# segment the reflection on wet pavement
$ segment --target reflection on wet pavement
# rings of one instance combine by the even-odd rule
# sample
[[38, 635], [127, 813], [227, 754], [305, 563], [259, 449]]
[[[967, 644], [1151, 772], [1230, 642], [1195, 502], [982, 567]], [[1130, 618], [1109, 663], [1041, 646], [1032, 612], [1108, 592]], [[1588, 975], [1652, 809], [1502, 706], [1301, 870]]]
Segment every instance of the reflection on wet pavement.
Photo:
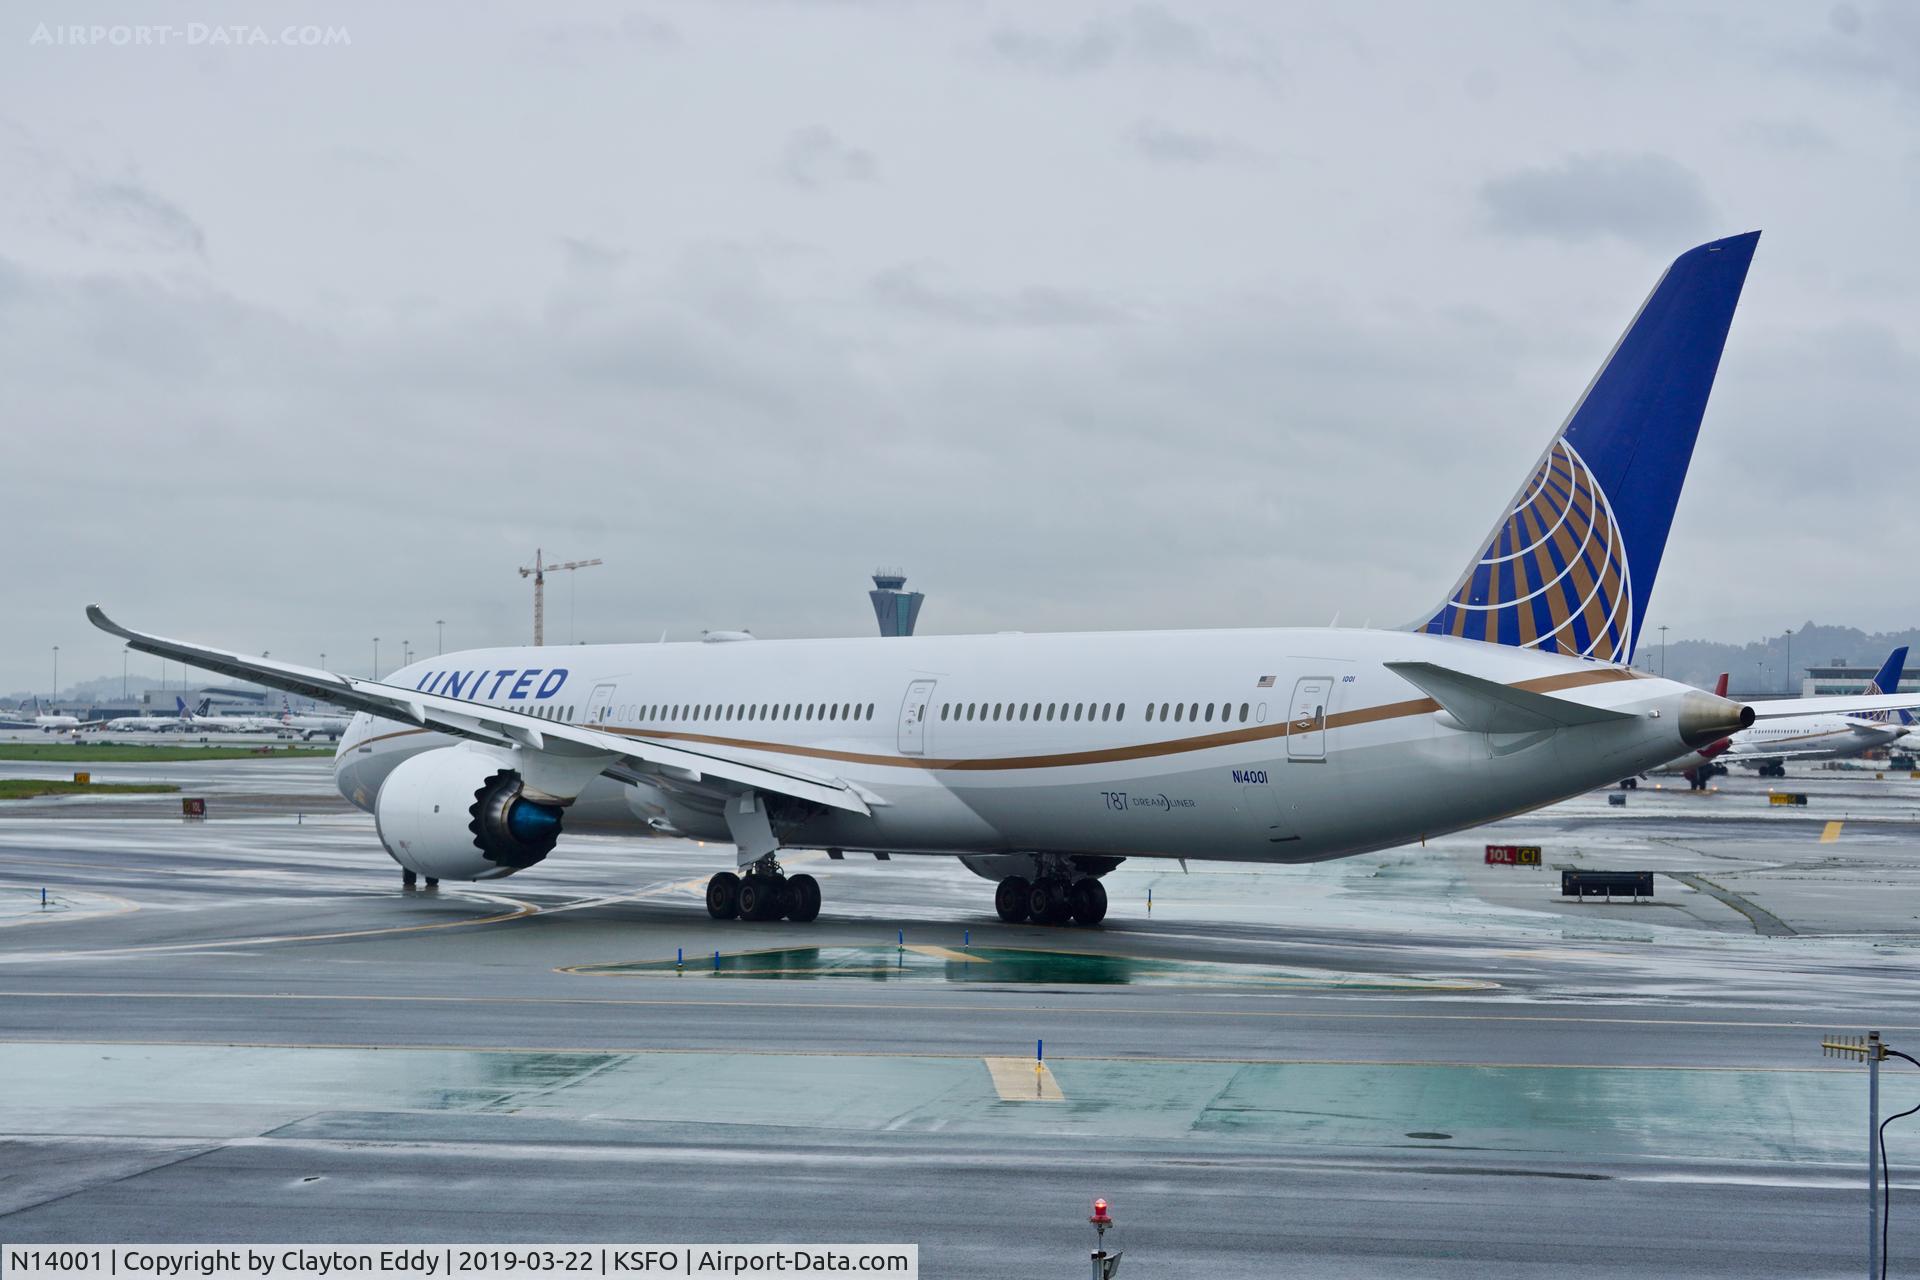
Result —
[[1370, 991], [1449, 991], [1493, 989], [1497, 984], [1474, 980], [1411, 977], [1150, 958], [1094, 953], [990, 947], [955, 949], [937, 947], [872, 945], [787, 948], [664, 960], [568, 966], [563, 972], [615, 976], [681, 976], [729, 979], [812, 980], [833, 978], [1003, 984], [1114, 985], [1242, 985]]

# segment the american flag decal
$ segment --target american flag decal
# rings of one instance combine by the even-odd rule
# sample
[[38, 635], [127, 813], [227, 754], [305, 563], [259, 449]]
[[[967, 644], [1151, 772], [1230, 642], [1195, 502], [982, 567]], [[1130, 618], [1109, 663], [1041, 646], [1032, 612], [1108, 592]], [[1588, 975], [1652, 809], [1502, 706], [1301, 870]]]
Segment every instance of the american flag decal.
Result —
[[1272, 688], [1276, 679], [1273, 675], [1262, 675], [1257, 682], [1257, 687], [1262, 688]]

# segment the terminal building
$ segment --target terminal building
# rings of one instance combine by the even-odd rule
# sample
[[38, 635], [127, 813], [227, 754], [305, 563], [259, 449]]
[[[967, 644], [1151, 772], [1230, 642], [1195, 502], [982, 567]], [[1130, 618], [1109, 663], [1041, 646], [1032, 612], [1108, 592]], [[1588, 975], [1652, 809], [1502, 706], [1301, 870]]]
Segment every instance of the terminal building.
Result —
[[[1806, 666], [1800, 696], [1825, 696], [1863, 693], [1886, 659], [1882, 656], [1867, 664], [1857, 664], [1846, 659], [1834, 658], [1829, 663]], [[1897, 689], [1884, 692], [1920, 693], [1920, 661], [1910, 657]]]
[[869, 594], [882, 636], [912, 636], [925, 593], [905, 591], [905, 571], [882, 569], [873, 575], [874, 589]]

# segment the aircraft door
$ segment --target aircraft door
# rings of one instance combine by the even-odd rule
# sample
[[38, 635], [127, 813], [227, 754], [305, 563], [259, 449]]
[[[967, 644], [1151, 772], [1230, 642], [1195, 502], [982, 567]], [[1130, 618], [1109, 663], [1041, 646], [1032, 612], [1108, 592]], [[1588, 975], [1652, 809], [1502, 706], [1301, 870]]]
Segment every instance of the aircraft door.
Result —
[[612, 706], [616, 692], [616, 683], [606, 682], [595, 685], [585, 707], [586, 714], [585, 722], [589, 724], [606, 724], [613, 719]]
[[926, 716], [936, 684], [935, 680], [917, 680], [910, 683], [901, 707], [898, 731], [898, 749], [902, 754], [919, 755], [924, 754], [926, 735]]
[[1287, 737], [1289, 762], [1319, 762], [1325, 760], [1327, 715], [1333, 684], [1332, 677], [1303, 677], [1296, 681], [1290, 709]]

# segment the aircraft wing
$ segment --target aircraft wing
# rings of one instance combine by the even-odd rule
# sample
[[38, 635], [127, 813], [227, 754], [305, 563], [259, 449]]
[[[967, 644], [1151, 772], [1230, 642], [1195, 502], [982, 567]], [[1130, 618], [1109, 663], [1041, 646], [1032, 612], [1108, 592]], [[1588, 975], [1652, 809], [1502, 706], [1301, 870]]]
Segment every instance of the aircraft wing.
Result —
[[475, 741], [575, 757], [607, 756], [609, 771], [627, 770], [640, 775], [661, 774], [678, 786], [712, 779], [866, 815], [871, 812], [863, 798], [841, 780], [768, 767], [720, 748], [691, 749], [564, 723], [468, 700], [442, 696], [132, 631], [112, 621], [98, 606], [88, 606], [87, 617], [97, 628], [120, 637], [137, 650], [341, 707]]
[[1855, 716], [1876, 712], [1920, 709], [1920, 693], [1883, 695], [1836, 695], [1750, 702], [1757, 721], [1821, 714], [1844, 716]]

